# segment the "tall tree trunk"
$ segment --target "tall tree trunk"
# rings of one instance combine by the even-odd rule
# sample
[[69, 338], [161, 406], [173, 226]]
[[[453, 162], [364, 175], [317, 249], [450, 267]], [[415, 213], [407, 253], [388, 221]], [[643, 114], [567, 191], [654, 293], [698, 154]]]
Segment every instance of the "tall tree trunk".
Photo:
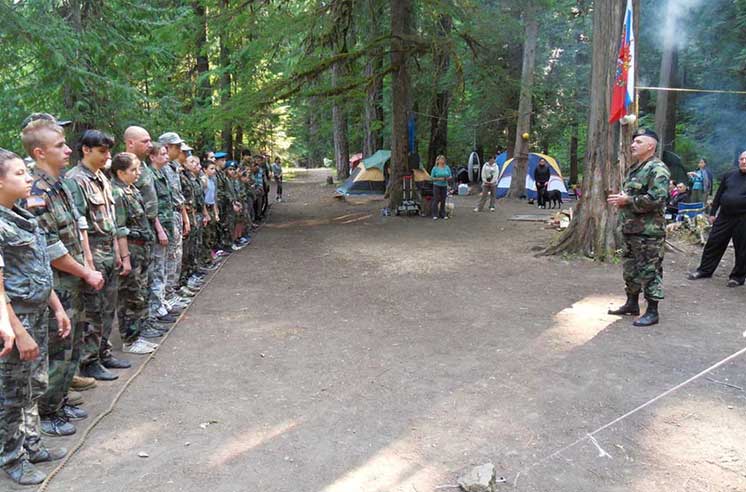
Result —
[[[346, 110], [340, 97], [336, 96], [334, 100], [332, 109], [333, 129], [333, 136], [335, 155], [335, 161], [338, 179], [344, 179], [349, 177], [349, 156], [348, 133], [348, 124]], [[344, 61], [333, 63], [332, 70], [332, 87], [336, 88], [340, 85], [340, 80], [346, 72], [346, 65]]]
[[244, 136], [243, 128], [241, 125], [237, 125], [235, 129], [235, 137], [234, 144], [239, 148], [243, 146], [243, 134]]
[[[368, 157], [383, 147], [383, 138], [384, 114], [382, 102], [383, 92], [383, 78], [380, 74], [383, 68], [383, 55], [380, 50], [376, 50], [367, 61], [364, 72], [365, 76], [371, 80], [368, 85], [366, 91], [365, 107], [363, 123], [364, 128], [363, 149], [363, 156]], [[383, 15], [383, 4], [381, 0], [368, 0], [368, 12], [371, 19], [380, 19]], [[381, 35], [379, 22], [370, 22], [369, 42]]]
[[[192, 6], [195, 17], [195, 54], [197, 81], [195, 99], [195, 105], [199, 110], [206, 111], [210, 109], [212, 92], [209, 74], [209, 66], [207, 42], [207, 27], [206, 10], [202, 1], [193, 1]], [[206, 130], [202, 129], [195, 147], [199, 149], [212, 143], [212, 139], [208, 134]]]
[[[231, 74], [228, 69], [231, 63], [230, 54], [228, 47], [228, 40], [229, 36], [227, 27], [225, 25], [220, 33], [220, 66], [223, 70], [220, 80], [220, 101], [221, 111], [226, 112], [230, 104], [231, 94]], [[223, 146], [226, 152], [230, 152], [234, 159], [238, 156], [233, 155], [233, 127], [231, 123], [232, 118], [228, 117], [223, 121], [223, 129], [220, 133]], [[227, 13], [230, 7], [230, 0], [222, 0], [222, 4], [223, 12]]]
[[532, 109], [532, 97], [538, 26], [536, 7], [532, 1], [526, 8], [524, 15], [525, 31], [522, 72], [519, 105], [515, 139], [513, 168], [510, 188], [508, 192], [508, 198], [518, 198], [525, 194], [525, 185], [528, 162], [529, 144], [529, 138], [524, 138], [525, 134], [530, 134]]
[[[608, 122], [609, 110], [611, 102], [612, 86], [615, 80], [616, 62], [626, 3], [615, 0], [596, 0], [593, 11], [592, 72], [589, 119], [581, 198], [576, 208], [576, 212], [569, 228], [563, 232], [556, 243], [547, 249], [546, 254], [555, 254], [563, 252], [579, 253], [603, 261], [615, 255], [617, 242], [616, 221], [618, 212], [606, 203], [607, 191], [619, 191], [623, 172], [619, 160], [618, 125], [611, 126]], [[639, 0], [633, 0], [635, 10], [639, 9]], [[629, 133], [629, 129], [625, 129], [625, 134]], [[635, 28], [640, 24], [635, 21]]]
[[406, 38], [411, 35], [412, 31], [414, 11], [413, 0], [391, 0], [391, 50], [392, 78], [392, 136], [390, 174], [387, 193], [389, 200], [389, 208], [395, 210], [402, 202], [402, 180], [407, 171], [408, 163], [408, 135], [407, 126], [411, 97], [411, 82], [407, 67], [409, 56], [407, 49], [409, 44]]
[[452, 29], [452, 19], [448, 14], [443, 14], [438, 18], [437, 35], [440, 46], [436, 47], [434, 58], [435, 77], [434, 78], [435, 92], [430, 111], [430, 137], [428, 149], [428, 166], [433, 166], [437, 155], [447, 155], [448, 120], [450, 100], [451, 96], [447, 83], [442, 79], [447, 75], [450, 64], [450, 52], [445, 45]]
[[577, 184], [578, 180], [578, 155], [579, 133], [579, 125], [576, 117], [574, 117], [571, 123], [571, 133], [569, 149], [570, 165], [570, 184]]
[[[675, 151], [675, 138], [677, 107], [677, 93], [672, 91], [658, 91], [656, 98], [655, 123], [657, 132], [661, 141], [658, 149], [661, 154], [664, 150]], [[677, 87], [678, 83], [678, 51], [677, 40], [669, 39], [664, 44], [661, 61], [659, 87]]]
[[317, 109], [320, 103], [318, 96], [310, 96], [308, 103], [308, 113], [307, 126], [308, 138], [310, 146], [308, 158], [308, 167], [313, 168], [321, 167], [323, 164], [323, 151], [320, 145], [321, 139], [321, 134], [319, 116]]

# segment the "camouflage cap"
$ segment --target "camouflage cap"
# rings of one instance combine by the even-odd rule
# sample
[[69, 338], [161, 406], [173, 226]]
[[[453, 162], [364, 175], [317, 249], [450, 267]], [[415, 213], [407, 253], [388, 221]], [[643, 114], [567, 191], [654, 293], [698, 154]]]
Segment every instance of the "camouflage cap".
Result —
[[158, 140], [161, 144], [168, 145], [176, 145], [184, 143], [180, 136], [175, 132], [166, 132], [159, 137]]
[[181, 150], [186, 152], [189, 151], [193, 151], [193, 148], [189, 146], [186, 142], [182, 142], [181, 145]]
[[70, 125], [73, 121], [65, 120], [60, 120], [48, 113], [32, 113], [23, 120], [21, 127], [22, 130], [26, 128], [32, 121], [41, 120], [48, 120], [54, 122], [58, 125], [64, 127]]

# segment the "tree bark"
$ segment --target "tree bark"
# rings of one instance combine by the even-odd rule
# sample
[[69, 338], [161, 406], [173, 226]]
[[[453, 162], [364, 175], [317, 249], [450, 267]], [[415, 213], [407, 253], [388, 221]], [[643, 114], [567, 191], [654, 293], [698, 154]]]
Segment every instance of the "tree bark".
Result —
[[437, 155], [447, 156], [448, 130], [448, 123], [449, 107], [451, 96], [448, 86], [442, 79], [447, 75], [450, 64], [450, 53], [445, 45], [452, 29], [452, 20], [449, 15], [443, 14], [438, 18], [437, 35], [440, 45], [436, 49], [434, 55], [434, 67], [435, 75], [434, 80], [435, 92], [430, 111], [430, 137], [428, 149], [428, 166], [433, 166]]
[[523, 137], [525, 133], [530, 135], [532, 108], [532, 95], [538, 31], [538, 21], [536, 17], [536, 6], [531, 2], [526, 8], [524, 15], [525, 31], [521, 85], [514, 151], [513, 169], [510, 188], [507, 197], [512, 198], [518, 198], [525, 194], [525, 185], [528, 161], [529, 145], [529, 139]]
[[[656, 98], [656, 103], [655, 120], [656, 130], [661, 140], [658, 150], [661, 154], [664, 150], [675, 151], [675, 141], [677, 110], [677, 93], [670, 91], [658, 91]], [[679, 82], [678, 79], [678, 49], [676, 40], [668, 40], [664, 45], [662, 54], [659, 84], [660, 87], [677, 87]]]
[[[348, 133], [348, 124], [346, 110], [343, 106], [343, 103], [339, 97], [335, 97], [332, 108], [333, 130], [333, 136], [335, 155], [335, 161], [338, 179], [346, 179], [349, 175], [349, 156]], [[344, 76], [346, 65], [342, 61], [335, 63], [332, 67], [332, 87], [337, 88], [340, 82], [340, 79]]]
[[[365, 103], [364, 120], [363, 156], [368, 157], [383, 147], [383, 139], [382, 130], [384, 126], [384, 114], [382, 102], [383, 94], [383, 78], [380, 74], [383, 69], [383, 54], [377, 49], [369, 58], [366, 64], [364, 73], [367, 78], [372, 79], [367, 86]], [[372, 21], [368, 37], [371, 41], [380, 35], [380, 25], [376, 20], [383, 17], [383, 3], [379, 0], [368, 0], [368, 12]]]
[[[206, 9], [201, 1], [193, 1], [192, 6], [196, 21], [195, 32], [195, 56], [197, 80], [195, 98], [195, 104], [198, 109], [202, 110], [206, 110], [210, 108], [212, 91], [209, 75], [209, 65], [207, 43], [207, 28]], [[207, 133], [204, 129], [194, 147], [200, 148], [211, 143]]]
[[[607, 193], [620, 191], [623, 168], [619, 160], [618, 125], [609, 125], [608, 119], [613, 84], [615, 79], [616, 63], [623, 20], [626, 4], [617, 0], [597, 0], [594, 5], [593, 16], [592, 69], [589, 119], [581, 198], [570, 226], [560, 235], [557, 241], [546, 250], [545, 254], [556, 254], [566, 252], [582, 254], [603, 262], [614, 256], [618, 242], [616, 227], [617, 211], [606, 203]], [[634, 9], [639, 9], [639, 0], [634, 0]], [[625, 137], [630, 133], [630, 128], [624, 128]]]
[[313, 168], [317, 168], [323, 166], [323, 152], [319, 143], [321, 142], [321, 132], [320, 127], [319, 114], [316, 109], [320, 106], [319, 96], [310, 96], [308, 103], [308, 111], [307, 128], [309, 145], [308, 162], [308, 167]]
[[570, 165], [570, 184], [577, 184], [578, 180], [578, 155], [579, 133], [579, 125], [577, 119], [573, 118], [571, 125], [571, 133], [569, 149]]
[[390, 174], [387, 192], [389, 200], [389, 208], [394, 211], [402, 202], [402, 180], [407, 171], [408, 163], [408, 140], [407, 123], [411, 101], [411, 82], [407, 66], [409, 57], [407, 37], [411, 35], [414, 15], [413, 7], [413, 0], [391, 0], [391, 48], [392, 78], [392, 136]]
[[[222, 111], [226, 111], [229, 105], [231, 97], [231, 81], [232, 83], [231, 73], [228, 69], [230, 65], [230, 54], [228, 46], [229, 42], [229, 34], [227, 28], [223, 28], [220, 35], [219, 42], [219, 56], [222, 73], [220, 79], [220, 103]], [[221, 132], [222, 147], [232, 153], [239, 149], [234, 149], [233, 132], [231, 118], [225, 118]], [[227, 12], [229, 8], [229, 0], [222, 0], [222, 6], [223, 12]]]

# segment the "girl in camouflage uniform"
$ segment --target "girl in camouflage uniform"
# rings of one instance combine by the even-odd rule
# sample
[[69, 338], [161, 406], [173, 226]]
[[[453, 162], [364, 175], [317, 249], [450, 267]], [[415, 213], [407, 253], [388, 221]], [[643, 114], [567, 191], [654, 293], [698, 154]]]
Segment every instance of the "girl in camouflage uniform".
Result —
[[26, 412], [45, 391], [47, 384], [47, 305], [51, 307], [59, 326], [59, 336], [69, 336], [71, 325], [64, 309], [52, 289], [53, 279], [44, 233], [30, 213], [15, 205], [16, 201], [30, 197], [32, 181], [22, 160], [13, 153], [0, 149], [0, 266], [3, 270], [5, 290], [10, 301], [8, 312], [15, 336], [15, 348], [8, 356], [0, 360], [0, 465], [14, 482], [25, 485], [41, 483], [47, 476], [32, 464], [63, 458], [67, 451], [62, 448], [46, 448], [39, 441], [30, 446], [25, 442], [24, 427], [38, 432], [38, 419], [24, 422]]
[[146, 354], [153, 352], [157, 346], [144, 338], [158, 338], [163, 333], [150, 326], [143, 329], [142, 324], [148, 317], [148, 288], [147, 275], [155, 239], [155, 235], [144, 209], [143, 198], [134, 184], [140, 174], [140, 160], [133, 154], [124, 152], [116, 155], [112, 160], [112, 193], [114, 201], [116, 224], [116, 234], [120, 253], [124, 263], [129, 263], [130, 272], [121, 278], [119, 285], [117, 312], [119, 330], [124, 346], [125, 353]]

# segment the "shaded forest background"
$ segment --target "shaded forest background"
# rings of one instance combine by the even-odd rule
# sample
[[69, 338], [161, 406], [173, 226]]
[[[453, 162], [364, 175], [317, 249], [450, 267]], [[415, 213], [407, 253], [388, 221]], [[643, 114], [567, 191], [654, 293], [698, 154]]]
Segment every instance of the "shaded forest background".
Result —
[[[74, 134], [92, 126], [119, 135], [131, 124], [143, 125], [155, 135], [175, 129], [200, 150], [212, 149], [264, 151], [301, 164], [321, 166], [325, 158], [342, 162], [357, 152], [369, 154], [392, 145], [392, 43], [403, 40], [411, 86], [409, 107], [416, 117], [416, 147], [430, 167], [435, 155], [445, 153], [453, 165], [463, 164], [475, 146], [484, 155], [514, 149], [525, 45], [535, 32], [536, 54], [532, 74], [529, 148], [556, 156], [571, 179], [582, 173], [588, 120], [593, 6], [592, 0], [413, 0], [408, 34], [392, 37], [392, 4], [387, 0], [191, 0], [3, 0], [0, 9], [0, 109], [0, 145], [20, 151], [19, 124], [30, 111], [46, 111], [75, 121]], [[638, 46], [639, 84], [746, 91], [746, 0], [641, 0]], [[690, 94], [665, 99], [664, 145], [680, 154], [687, 168], [693, 168], [700, 157], [707, 157], [717, 172], [732, 164], [736, 151], [746, 145], [746, 95]], [[654, 91], [640, 92], [641, 125], [655, 127], [662, 96]]]

